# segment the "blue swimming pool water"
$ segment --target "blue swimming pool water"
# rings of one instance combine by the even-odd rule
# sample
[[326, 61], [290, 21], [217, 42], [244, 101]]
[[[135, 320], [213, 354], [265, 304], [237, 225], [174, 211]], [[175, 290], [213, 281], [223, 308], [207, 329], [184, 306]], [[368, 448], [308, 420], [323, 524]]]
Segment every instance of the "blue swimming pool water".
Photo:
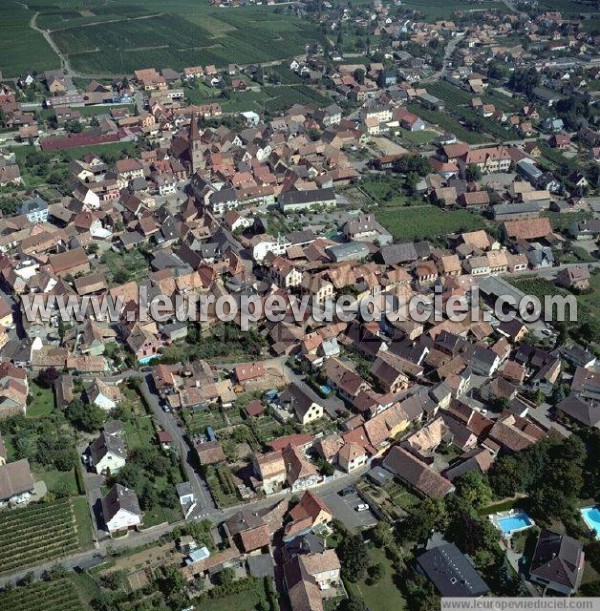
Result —
[[600, 539], [600, 507], [589, 507], [587, 508], [582, 508], [581, 513], [584, 520], [588, 527], [596, 532], [596, 538]]
[[497, 519], [497, 523], [501, 531], [505, 534], [509, 534], [515, 531], [526, 528], [532, 525], [532, 522], [528, 515], [523, 513], [513, 515], [504, 517]]
[[153, 356], [149, 356], [138, 359], [138, 362], [143, 365], [145, 365], [158, 358], [160, 357], [157, 355], [151, 355]]

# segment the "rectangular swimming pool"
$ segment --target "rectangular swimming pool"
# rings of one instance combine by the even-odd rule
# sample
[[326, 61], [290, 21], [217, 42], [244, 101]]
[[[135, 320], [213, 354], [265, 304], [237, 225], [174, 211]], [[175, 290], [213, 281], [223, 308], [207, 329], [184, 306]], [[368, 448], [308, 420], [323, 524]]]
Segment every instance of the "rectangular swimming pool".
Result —
[[526, 513], [523, 512], [496, 518], [496, 524], [503, 534], [510, 534], [517, 531], [523, 530], [532, 526], [533, 522], [529, 516]]
[[596, 506], [597, 507], [589, 507], [580, 509], [583, 519], [588, 527], [593, 531], [595, 531], [595, 535], [596, 539], [600, 540], [600, 507]]

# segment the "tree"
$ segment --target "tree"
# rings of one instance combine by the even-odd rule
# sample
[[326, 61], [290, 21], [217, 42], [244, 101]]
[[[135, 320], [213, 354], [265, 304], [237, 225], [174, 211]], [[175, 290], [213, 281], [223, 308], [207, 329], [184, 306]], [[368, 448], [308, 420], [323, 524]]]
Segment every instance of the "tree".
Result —
[[465, 179], [470, 182], [476, 182], [480, 180], [482, 176], [482, 173], [478, 165], [471, 163], [466, 167], [465, 172]]
[[479, 472], [474, 470], [468, 472], [457, 480], [457, 494], [468, 503], [474, 507], [479, 508], [488, 505], [492, 499], [492, 491], [484, 476]]
[[384, 521], [379, 521], [373, 530], [372, 534], [374, 543], [380, 548], [384, 548], [389, 546], [393, 541], [393, 536], [388, 524]]
[[41, 370], [36, 379], [37, 384], [44, 388], [51, 388], [60, 375], [57, 369], [53, 367], [50, 367], [45, 369]]
[[445, 522], [446, 518], [445, 508], [441, 502], [429, 499], [425, 499], [414, 508], [402, 524], [402, 527], [399, 531], [403, 539], [408, 542], [419, 542], [427, 539], [434, 528], [441, 528]]
[[355, 80], [358, 84], [364, 84], [365, 76], [365, 70], [360, 68], [354, 69], [353, 76]]
[[368, 554], [366, 546], [360, 534], [348, 534], [348, 536], [344, 537], [337, 548], [338, 553], [342, 567], [342, 571], [348, 580], [352, 582], [359, 581], [364, 575], [367, 567], [368, 559]]
[[385, 573], [384, 567], [382, 563], [377, 563], [369, 567], [367, 571], [368, 579], [371, 584], [374, 584], [381, 580]]
[[343, 601], [339, 607], [340, 611], [365, 611], [366, 607], [365, 603], [363, 599], [353, 595]]
[[69, 403], [65, 409], [65, 416], [75, 428], [82, 431], [91, 433], [100, 430], [104, 423], [105, 416], [102, 409], [93, 404], [84, 404], [82, 400], [78, 398]]
[[221, 570], [217, 575], [219, 585], [225, 586], [230, 585], [233, 581], [235, 577], [235, 571], [230, 567], [226, 567]]

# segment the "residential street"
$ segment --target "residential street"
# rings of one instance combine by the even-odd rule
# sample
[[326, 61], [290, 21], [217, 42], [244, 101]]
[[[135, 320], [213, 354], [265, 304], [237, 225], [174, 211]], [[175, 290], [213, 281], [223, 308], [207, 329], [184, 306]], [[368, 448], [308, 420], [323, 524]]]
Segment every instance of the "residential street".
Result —
[[183, 459], [183, 463], [188, 479], [191, 483], [198, 503], [190, 517], [195, 518], [205, 517], [217, 510], [207, 484], [193, 466], [194, 462], [193, 451], [185, 439], [183, 429], [178, 425], [173, 415], [165, 412], [161, 407], [157, 396], [150, 391], [149, 385], [150, 375], [141, 382], [140, 391], [161, 427], [170, 434], [177, 449]]
[[[130, 533], [124, 537], [112, 539], [106, 539], [98, 543], [95, 548], [61, 558], [32, 567], [18, 569], [0, 576], [0, 588], [9, 583], [14, 583], [28, 574], [33, 574], [35, 578], [40, 578], [44, 572], [55, 566], [61, 565], [70, 568], [78, 567], [89, 568], [103, 562], [105, 558], [115, 551], [127, 548], [132, 548], [155, 542], [172, 532], [178, 525], [185, 524], [185, 519], [169, 524], [162, 524], [140, 532]], [[204, 515], [195, 515], [189, 519], [210, 519], [216, 524], [227, 519], [241, 509], [255, 511], [271, 507], [284, 498], [294, 496], [290, 489], [253, 502], [234, 506], [222, 511], [217, 509], [211, 499], [212, 509]], [[330, 493], [336, 493], [343, 488], [358, 481], [363, 474], [368, 470], [369, 465], [356, 470], [350, 474], [344, 474], [327, 481], [312, 489], [322, 495]]]

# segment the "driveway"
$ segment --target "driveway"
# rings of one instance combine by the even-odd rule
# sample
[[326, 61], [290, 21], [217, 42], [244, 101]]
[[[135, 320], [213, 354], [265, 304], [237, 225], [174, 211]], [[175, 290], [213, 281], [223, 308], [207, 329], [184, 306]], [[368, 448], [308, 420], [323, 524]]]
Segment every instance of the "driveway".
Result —
[[355, 508], [360, 504], [365, 503], [356, 492], [342, 496], [336, 491], [332, 491], [322, 496], [323, 500], [334, 516], [338, 519], [349, 529], [361, 528], [362, 529], [371, 528], [377, 524], [377, 520], [374, 514], [369, 510], [358, 512]]

